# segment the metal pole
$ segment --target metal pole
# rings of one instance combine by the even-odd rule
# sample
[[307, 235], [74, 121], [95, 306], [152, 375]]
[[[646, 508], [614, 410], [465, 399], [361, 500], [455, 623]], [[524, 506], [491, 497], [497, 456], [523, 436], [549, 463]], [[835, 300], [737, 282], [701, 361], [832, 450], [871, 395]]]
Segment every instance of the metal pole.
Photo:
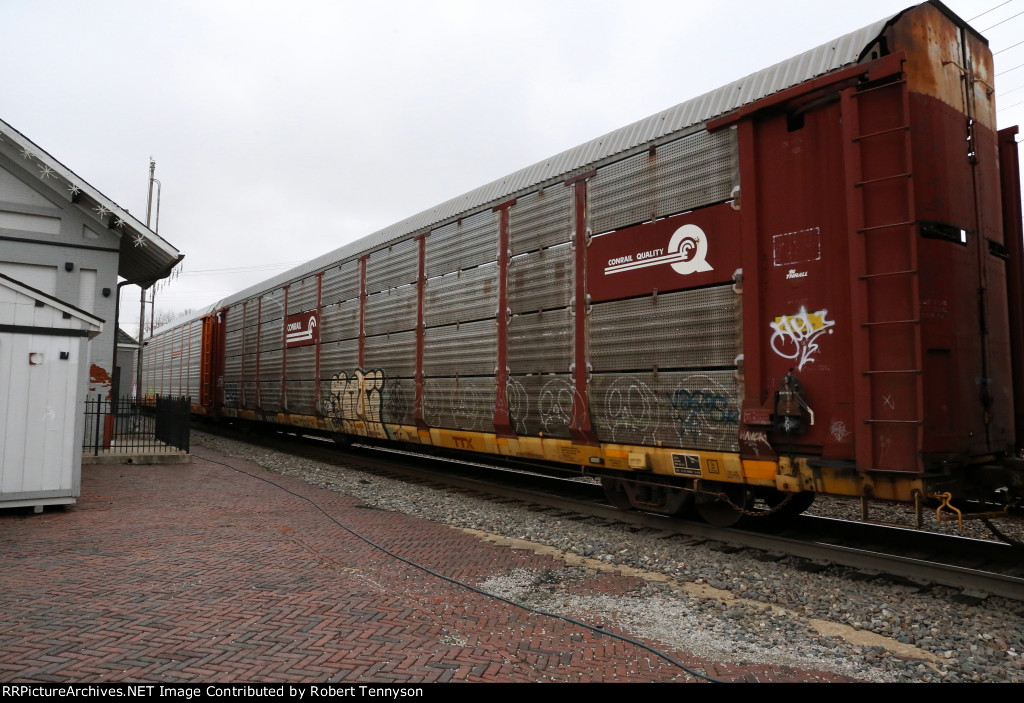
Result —
[[96, 405], [97, 409], [95, 421], [94, 452], [94, 456], [98, 456], [99, 452], [100, 430], [100, 426], [102, 415], [102, 410], [100, 402], [101, 395], [97, 395], [96, 400]]
[[140, 286], [140, 302], [139, 335], [138, 362], [136, 372], [136, 396], [140, 399], [144, 397], [143, 384], [143, 374], [144, 336], [143, 338], [145, 319], [146, 289]]
[[[122, 287], [129, 283], [123, 280], [116, 285], [115, 312], [114, 318], [115, 338], [115, 342], [113, 351], [112, 368], [117, 369], [117, 356], [118, 352], [117, 339], [117, 332], [119, 328], [120, 296], [122, 291]], [[122, 379], [120, 374], [116, 374], [116, 382], [112, 390], [113, 397], [118, 398], [121, 393]]]
[[[146, 293], [146, 289], [140, 281], [140, 309], [138, 343], [139, 341], [136, 383], [136, 395], [140, 402], [143, 397], [143, 378], [144, 336]], [[147, 228], [149, 227], [151, 214], [154, 177], [155, 171], [155, 161], [151, 156], [149, 168], [149, 182], [146, 221]]]
[[[155, 182], [157, 189], [155, 220], [153, 227], [153, 231], [158, 233], [159, 229], [160, 203], [161, 201], [162, 187], [160, 180], [153, 177], [153, 169], [155, 169], [155, 162], [151, 162], [150, 189], [150, 206], [152, 201], [152, 187]], [[150, 333], [149, 337], [152, 338], [155, 330], [155, 297], [157, 289], [155, 283], [151, 290], [150, 303]], [[147, 228], [149, 225], [149, 215], [147, 211]]]

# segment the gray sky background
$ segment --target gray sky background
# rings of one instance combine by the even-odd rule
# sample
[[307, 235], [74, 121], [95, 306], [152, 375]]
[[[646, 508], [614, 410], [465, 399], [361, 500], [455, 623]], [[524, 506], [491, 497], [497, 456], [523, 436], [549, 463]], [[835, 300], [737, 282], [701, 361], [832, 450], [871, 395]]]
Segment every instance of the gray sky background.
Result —
[[[180, 276], [157, 293], [157, 310], [195, 309], [480, 185], [907, 8], [908, 0], [659, 2], [655, 0], [474, 2], [470, 0], [367, 2], [296, 0], [289, 2], [0, 0], [0, 116], [113, 200], [145, 221], [149, 157], [155, 158], [162, 187], [159, 233], [186, 255]], [[1024, 0], [947, 0], [952, 10], [983, 32], [996, 56], [998, 125], [1024, 124], [1024, 43]], [[132, 334], [136, 330], [138, 289], [126, 286], [121, 325]]]

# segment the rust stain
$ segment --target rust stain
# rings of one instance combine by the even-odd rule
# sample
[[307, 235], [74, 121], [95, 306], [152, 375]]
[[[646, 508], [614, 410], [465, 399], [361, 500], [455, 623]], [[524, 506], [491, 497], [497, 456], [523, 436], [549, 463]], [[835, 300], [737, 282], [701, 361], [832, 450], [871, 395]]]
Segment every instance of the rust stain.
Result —
[[[962, 112], [967, 113], [982, 124], [994, 129], [995, 119], [992, 84], [993, 62], [991, 51], [983, 42], [968, 31], [962, 38], [960, 29], [937, 8], [929, 5], [923, 5], [907, 13], [889, 30], [891, 47], [907, 52], [907, 60], [904, 66], [911, 92], [934, 97]], [[971, 86], [971, 106], [967, 104], [965, 81]]]
[[91, 364], [90, 371], [90, 383], [89, 392], [97, 392], [98, 388], [107, 391], [108, 399], [113, 385], [112, 378], [107, 370], [95, 364]]

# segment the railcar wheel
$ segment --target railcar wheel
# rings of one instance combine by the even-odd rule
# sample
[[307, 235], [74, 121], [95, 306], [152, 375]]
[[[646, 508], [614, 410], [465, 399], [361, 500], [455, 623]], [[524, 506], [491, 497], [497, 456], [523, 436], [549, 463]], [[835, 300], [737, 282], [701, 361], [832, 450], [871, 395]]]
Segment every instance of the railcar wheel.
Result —
[[713, 495], [701, 494], [697, 495], [696, 508], [697, 512], [705, 522], [717, 527], [736, 527], [746, 518], [744, 511], [752, 509], [754, 500], [753, 492], [746, 485], [722, 483], [709, 485], [705, 482], [704, 487], [709, 490], [724, 496], [720, 498]]
[[603, 477], [601, 481], [605, 496], [609, 504], [618, 509], [627, 510], [633, 507], [631, 499], [626, 487], [626, 481], [619, 479]]
[[653, 512], [671, 516], [682, 516], [690, 507], [693, 500], [692, 492], [668, 486], [661, 486], [652, 491], [653, 495], [650, 503], [639, 507]]
[[612, 506], [623, 510], [636, 509], [672, 516], [680, 515], [688, 509], [692, 501], [692, 493], [672, 486], [663, 484], [604, 477], [602, 483], [606, 499]]
[[751, 521], [751, 526], [772, 529], [786, 526], [795, 518], [809, 508], [814, 501], [816, 493], [807, 491], [796, 493], [788, 493], [772, 489], [759, 489], [757, 495], [767, 507], [763, 516], [752, 516]]

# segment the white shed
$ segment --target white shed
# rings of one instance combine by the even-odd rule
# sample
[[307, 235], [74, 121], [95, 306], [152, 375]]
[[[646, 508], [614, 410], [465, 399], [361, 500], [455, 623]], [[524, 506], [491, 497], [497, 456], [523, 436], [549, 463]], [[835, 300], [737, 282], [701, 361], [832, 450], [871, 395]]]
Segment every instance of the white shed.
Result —
[[45, 505], [74, 503], [80, 494], [81, 442], [84, 425], [85, 378], [89, 372], [89, 341], [102, 331], [104, 320], [0, 273], [0, 507], [34, 506], [39, 513]]

